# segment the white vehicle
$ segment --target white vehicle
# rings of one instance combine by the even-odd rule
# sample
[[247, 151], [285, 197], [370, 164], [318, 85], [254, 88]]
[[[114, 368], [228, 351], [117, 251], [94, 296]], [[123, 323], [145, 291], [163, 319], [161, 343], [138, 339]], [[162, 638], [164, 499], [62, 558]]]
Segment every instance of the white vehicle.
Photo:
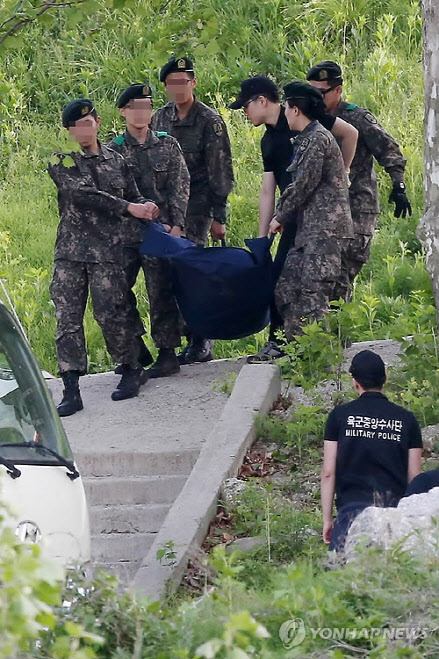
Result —
[[[74, 462], [69, 444], [38, 364], [20, 327], [19, 323], [0, 301], [0, 501], [7, 506], [5, 523], [14, 529], [18, 537], [25, 542], [40, 543], [44, 554], [60, 561], [66, 567], [84, 565], [90, 560], [90, 536], [88, 510], [82, 480]], [[5, 518], [5, 511], [1, 507], [0, 514]]]

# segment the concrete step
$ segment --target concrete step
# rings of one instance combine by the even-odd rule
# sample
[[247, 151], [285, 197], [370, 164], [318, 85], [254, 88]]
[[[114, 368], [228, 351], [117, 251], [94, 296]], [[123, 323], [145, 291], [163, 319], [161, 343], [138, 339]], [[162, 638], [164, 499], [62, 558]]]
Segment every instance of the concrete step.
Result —
[[147, 504], [160, 503], [169, 504], [173, 502], [183, 487], [187, 479], [187, 475], [169, 475], [165, 476], [157, 476], [126, 478], [84, 478], [83, 481], [89, 506], [107, 504]]
[[106, 452], [100, 451], [75, 451], [75, 458], [82, 476], [89, 477], [95, 476], [99, 477], [114, 476], [118, 477], [127, 476], [143, 476], [189, 474], [199, 455], [199, 448], [152, 452], [143, 451], [111, 450]]
[[170, 504], [128, 504], [126, 505], [95, 505], [90, 507], [90, 524], [92, 532], [97, 535], [103, 533], [111, 534], [116, 533], [137, 533], [148, 532], [153, 533], [158, 531], [170, 508]]
[[91, 536], [91, 551], [93, 562], [110, 563], [122, 561], [139, 561], [145, 557], [155, 538], [156, 534], [152, 533], [114, 533], [110, 534], [100, 534]]
[[134, 577], [141, 564], [141, 559], [136, 561], [125, 561], [107, 562], [97, 561], [93, 563], [93, 568], [95, 575], [97, 570], [101, 570], [110, 574], [118, 578], [122, 586], [128, 585]]

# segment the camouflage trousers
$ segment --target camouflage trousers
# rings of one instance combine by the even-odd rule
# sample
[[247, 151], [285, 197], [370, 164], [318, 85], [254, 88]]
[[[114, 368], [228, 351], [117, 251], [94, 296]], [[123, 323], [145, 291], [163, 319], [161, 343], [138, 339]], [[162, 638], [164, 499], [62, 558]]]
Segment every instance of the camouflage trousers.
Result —
[[126, 311], [126, 286], [122, 267], [118, 264], [56, 260], [50, 290], [51, 296], [54, 303], [57, 321], [56, 342], [57, 354], [60, 374], [73, 370], [83, 375], [87, 372], [87, 356], [83, 320], [89, 292], [92, 300], [94, 317], [102, 331], [107, 348], [114, 362], [137, 366], [138, 348], [133, 330], [128, 322]]
[[298, 249], [293, 248], [289, 251], [275, 289], [275, 304], [283, 320], [284, 331], [288, 341], [292, 340], [294, 336], [302, 334], [302, 327], [307, 320], [315, 320], [320, 319], [330, 310], [330, 301], [334, 299], [334, 293], [335, 287], [341, 276], [341, 260], [340, 249], [335, 245], [330, 253], [317, 254], [308, 252], [306, 247]]
[[206, 194], [191, 194], [187, 210], [184, 226], [184, 233], [187, 239], [200, 246], [206, 246], [210, 228], [213, 220], [211, 210], [211, 204]]
[[377, 217], [376, 213], [354, 213], [353, 211], [352, 215], [355, 237], [351, 240], [347, 240], [342, 246], [342, 278], [340, 283], [336, 288], [336, 299], [342, 298], [348, 301], [350, 298], [350, 287], [355, 278], [361, 270], [364, 264], [368, 262], [370, 258], [370, 251], [374, 228], [375, 228]]
[[165, 259], [159, 259], [140, 255], [138, 251], [140, 245], [124, 246], [124, 264], [125, 276], [129, 287], [127, 306], [127, 315], [137, 337], [141, 336], [146, 332], [138, 311], [136, 297], [132, 289], [136, 282], [139, 271], [143, 269], [149, 302], [150, 312], [151, 335], [156, 348], [175, 348], [181, 345], [182, 322], [177, 304], [174, 296], [171, 269], [169, 262]]

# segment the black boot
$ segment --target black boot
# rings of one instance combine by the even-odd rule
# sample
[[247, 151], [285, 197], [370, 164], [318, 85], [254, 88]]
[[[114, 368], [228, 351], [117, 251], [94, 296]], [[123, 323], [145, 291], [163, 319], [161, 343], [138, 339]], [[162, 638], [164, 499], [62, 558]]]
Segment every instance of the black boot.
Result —
[[64, 384], [63, 397], [61, 403], [58, 405], [57, 410], [60, 417], [70, 416], [83, 409], [83, 405], [79, 388], [79, 371], [68, 371], [60, 374]]
[[116, 401], [128, 399], [137, 396], [141, 385], [147, 381], [148, 375], [146, 371], [141, 368], [136, 369], [126, 364], [122, 364], [121, 367], [122, 373], [122, 377], [114, 392], [111, 395], [112, 400]]
[[174, 349], [170, 348], [160, 348], [157, 359], [153, 366], [148, 369], [147, 372], [149, 378], [157, 378], [170, 376], [180, 372], [180, 365], [176, 355]]
[[[152, 356], [149, 350], [143, 341], [142, 337], [138, 337], [139, 346], [139, 350], [138, 361], [141, 366], [144, 367], [151, 365], [154, 361]], [[114, 370], [115, 374], [120, 375], [123, 373], [121, 363]]]
[[194, 336], [191, 340], [185, 354], [185, 364], [189, 364], [197, 362], [205, 362], [209, 361], [213, 359], [213, 354], [211, 349], [213, 344], [213, 341], [199, 337]]

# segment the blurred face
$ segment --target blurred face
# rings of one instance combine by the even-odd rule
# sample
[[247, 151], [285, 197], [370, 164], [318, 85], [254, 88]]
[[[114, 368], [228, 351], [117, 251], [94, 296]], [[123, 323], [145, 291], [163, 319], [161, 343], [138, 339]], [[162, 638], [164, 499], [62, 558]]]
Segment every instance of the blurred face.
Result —
[[247, 119], [255, 126], [259, 126], [266, 123], [267, 115], [267, 98], [263, 96], [261, 96], [251, 99], [245, 103], [243, 107], [243, 111]]
[[148, 127], [151, 122], [152, 110], [152, 99], [148, 98], [141, 98], [137, 99], [132, 99], [127, 106], [119, 109], [120, 114], [124, 117], [128, 128], [132, 127], [138, 130]]
[[287, 120], [290, 130], [301, 130], [301, 128], [298, 124], [298, 120], [301, 115], [300, 110], [296, 106], [290, 107], [288, 103], [289, 102], [285, 102], [285, 116]]
[[79, 143], [83, 147], [88, 147], [92, 145], [96, 142], [98, 130], [101, 122], [100, 117], [95, 118], [91, 114], [83, 118], [76, 120], [73, 125], [69, 126], [67, 130], [71, 139]]
[[188, 72], [177, 72], [168, 74], [164, 83], [169, 101], [179, 104], [183, 104], [191, 99], [193, 95], [193, 92], [196, 86], [196, 78], [190, 79]]
[[330, 112], [334, 111], [338, 105], [341, 99], [342, 91], [342, 86], [338, 85], [334, 87], [330, 82], [326, 81], [319, 81], [309, 80], [309, 84], [321, 91], [324, 97], [324, 101], [327, 109]]

